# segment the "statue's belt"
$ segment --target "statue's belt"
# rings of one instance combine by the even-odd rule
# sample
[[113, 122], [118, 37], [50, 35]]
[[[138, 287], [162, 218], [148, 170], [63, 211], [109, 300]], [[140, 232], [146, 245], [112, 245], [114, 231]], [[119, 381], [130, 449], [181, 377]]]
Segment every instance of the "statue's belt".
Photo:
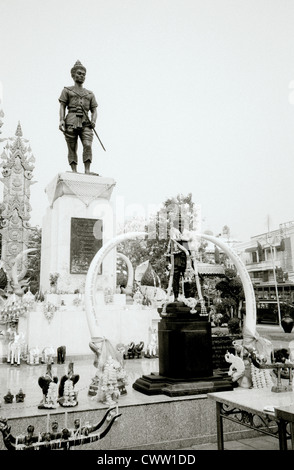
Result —
[[[86, 127], [90, 127], [90, 124], [89, 119], [87, 115], [87, 113], [85, 117], [82, 108], [72, 108], [68, 110], [68, 115], [71, 114], [71, 115], [74, 114], [75, 115], [77, 119], [73, 126], [74, 129], [77, 129]], [[87, 119], [84, 118], [86, 117]]]
[[80, 108], [75, 108], [77, 109], [72, 109], [68, 111], [68, 114], [74, 114], [79, 117], [83, 117], [84, 113], [83, 115], [83, 110]]

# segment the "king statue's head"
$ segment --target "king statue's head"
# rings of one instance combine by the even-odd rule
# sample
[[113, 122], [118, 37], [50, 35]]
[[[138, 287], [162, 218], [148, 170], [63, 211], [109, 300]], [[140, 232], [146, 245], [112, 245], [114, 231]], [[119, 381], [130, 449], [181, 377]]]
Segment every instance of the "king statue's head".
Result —
[[73, 79], [77, 70], [83, 70], [85, 75], [86, 73], [86, 69], [79, 60], [77, 60], [73, 67], [71, 69], [71, 75]]

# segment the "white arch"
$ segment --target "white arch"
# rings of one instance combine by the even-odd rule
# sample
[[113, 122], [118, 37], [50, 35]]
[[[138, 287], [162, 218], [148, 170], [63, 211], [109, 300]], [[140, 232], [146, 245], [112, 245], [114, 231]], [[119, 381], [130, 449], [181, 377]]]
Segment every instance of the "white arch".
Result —
[[103, 333], [101, 332], [97, 317], [97, 310], [95, 294], [97, 289], [97, 279], [99, 272], [100, 265], [107, 254], [116, 246], [120, 243], [135, 238], [146, 236], [148, 234], [144, 232], [127, 232], [129, 233], [122, 234], [108, 241], [95, 255], [91, 263], [86, 277], [85, 288], [85, 307], [87, 320], [92, 340], [102, 337]]
[[[87, 274], [85, 286], [85, 304], [87, 320], [92, 340], [93, 339], [99, 338], [103, 335], [99, 328], [97, 316], [97, 310], [95, 297], [97, 280], [100, 266], [104, 258], [115, 246], [124, 241], [145, 236], [148, 234], [144, 232], [130, 232], [118, 236], [107, 242], [96, 254], [91, 263]], [[220, 247], [229, 257], [234, 263], [240, 276], [244, 291], [246, 303], [246, 309], [245, 326], [247, 330], [254, 337], [256, 333], [256, 305], [254, 292], [250, 277], [245, 266], [237, 254], [232, 249], [219, 239], [212, 236], [193, 232], [196, 237], [205, 239]]]
[[209, 235], [194, 233], [197, 237], [206, 239], [206, 240], [211, 242], [220, 247], [229, 257], [234, 263], [236, 267], [242, 283], [244, 291], [246, 304], [246, 308], [245, 327], [247, 331], [251, 333], [254, 338], [256, 334], [256, 306], [255, 295], [251, 280], [247, 270], [244, 264], [235, 251], [218, 238]]

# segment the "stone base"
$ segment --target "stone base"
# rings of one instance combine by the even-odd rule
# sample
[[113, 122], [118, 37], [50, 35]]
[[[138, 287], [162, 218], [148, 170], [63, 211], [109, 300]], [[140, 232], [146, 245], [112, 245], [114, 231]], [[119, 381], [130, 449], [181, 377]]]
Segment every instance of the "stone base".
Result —
[[[57, 287], [60, 292], [74, 293], [77, 289], [83, 291], [87, 273], [90, 264], [97, 251], [105, 242], [113, 237], [113, 210], [110, 201], [111, 195], [116, 183], [112, 178], [68, 172], [69, 173], [58, 173], [45, 190], [50, 202], [42, 221], [42, 238], [40, 284], [42, 292], [50, 292], [50, 273], [59, 273], [58, 283]], [[101, 271], [97, 277], [97, 287], [102, 290], [109, 288], [113, 291], [116, 286], [114, 273], [116, 264], [115, 250], [113, 250], [104, 260]], [[98, 224], [94, 230], [96, 222]]]
[[230, 377], [221, 373], [208, 377], [188, 380], [184, 379], [174, 379], [161, 376], [158, 374], [154, 373], [150, 375], [144, 375], [133, 383], [133, 388], [136, 390], [147, 395], [153, 395], [162, 394], [173, 397], [174, 396], [181, 396], [203, 394], [221, 391], [228, 391], [233, 390], [233, 385]]

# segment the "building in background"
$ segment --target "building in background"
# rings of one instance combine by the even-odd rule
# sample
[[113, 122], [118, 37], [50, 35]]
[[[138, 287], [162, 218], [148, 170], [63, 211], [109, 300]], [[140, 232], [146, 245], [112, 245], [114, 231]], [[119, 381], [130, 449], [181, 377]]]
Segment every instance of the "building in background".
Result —
[[257, 322], [278, 323], [279, 319], [278, 310], [286, 304], [294, 306], [294, 271], [293, 267], [294, 253], [294, 221], [289, 222], [280, 224], [278, 229], [257, 235], [251, 237], [250, 241], [236, 244], [234, 248], [244, 263], [251, 278], [256, 296], [257, 308]]

